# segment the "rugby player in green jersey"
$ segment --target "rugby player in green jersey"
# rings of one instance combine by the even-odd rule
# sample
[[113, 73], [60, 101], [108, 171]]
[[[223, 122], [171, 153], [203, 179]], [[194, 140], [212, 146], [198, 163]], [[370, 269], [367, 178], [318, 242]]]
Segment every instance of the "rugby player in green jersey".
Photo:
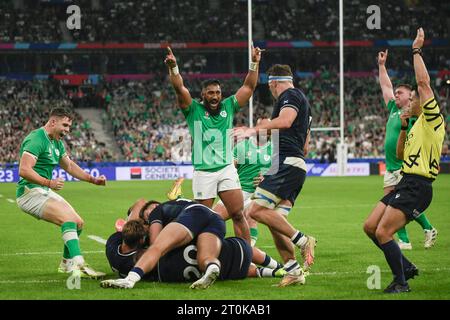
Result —
[[[244, 214], [248, 222], [250, 229], [251, 243], [252, 247], [255, 246], [258, 235], [257, 223], [245, 214], [245, 211], [248, 207], [251, 201], [251, 197], [260, 181], [262, 180], [262, 175], [268, 171], [271, 165], [272, 149], [271, 141], [262, 141], [258, 136], [240, 141], [235, 147], [233, 151], [234, 160], [237, 170], [242, 188], [242, 192], [244, 201]], [[225, 207], [220, 200], [214, 207], [214, 210], [220, 214], [226, 220], [230, 217]]]
[[261, 50], [257, 48], [252, 48], [252, 61], [243, 84], [233, 96], [223, 99], [220, 82], [216, 80], [207, 80], [202, 84], [201, 102], [192, 98], [189, 90], [185, 87], [177, 64], [177, 60], [169, 47], [165, 62], [168, 68], [170, 81], [176, 93], [178, 105], [186, 119], [192, 139], [192, 163], [194, 167], [193, 184], [193, 194], [196, 201], [211, 208], [217, 195], [223, 202], [233, 222], [235, 235], [244, 239], [250, 243], [250, 234], [248, 224], [243, 214], [243, 200], [240, 182], [236, 169], [233, 164], [231, 135], [228, 131], [232, 129], [234, 116], [243, 107], [248, 103], [256, 87], [258, 79], [258, 68], [261, 57]]
[[33, 131], [27, 135], [21, 144], [19, 170], [20, 179], [17, 186], [16, 201], [20, 209], [34, 217], [60, 226], [64, 243], [63, 257], [58, 271], [62, 273], [71, 273], [80, 277], [97, 278], [104, 277], [104, 273], [96, 271], [87, 265], [80, 250], [79, 237], [83, 227], [84, 221], [67, 201], [53, 190], [58, 191], [62, 189], [65, 181], [61, 178], [52, 179], [53, 168], [58, 165], [72, 176], [80, 180], [104, 186], [106, 182], [106, 178], [102, 176], [96, 178], [87, 173], [71, 160], [66, 152], [62, 139], [69, 133], [73, 117], [71, 111], [63, 108], [54, 108], [50, 113], [48, 122], [42, 127]]

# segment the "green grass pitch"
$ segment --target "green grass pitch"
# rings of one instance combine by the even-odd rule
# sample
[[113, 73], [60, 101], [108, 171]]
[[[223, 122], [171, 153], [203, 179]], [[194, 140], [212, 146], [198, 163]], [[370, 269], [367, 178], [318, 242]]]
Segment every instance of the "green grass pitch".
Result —
[[[381, 268], [381, 290], [391, 282], [391, 275], [382, 253], [366, 237], [362, 230], [363, 222], [382, 194], [382, 177], [308, 178], [289, 219], [294, 226], [318, 239], [315, 263], [305, 285], [282, 288], [275, 287], [279, 279], [252, 279], [218, 282], [206, 291], [193, 291], [188, 288], [189, 284], [140, 283], [132, 290], [108, 290], [100, 288], [98, 280], [82, 280], [80, 290], [69, 290], [66, 286], [66, 276], [56, 273], [63, 246], [59, 228], [35, 219], [20, 211], [15, 204], [15, 184], [0, 184], [0, 299], [165, 299], [169, 300], [208, 299], [272, 299], [300, 300], [309, 299], [450, 299], [450, 186], [450, 175], [440, 175], [434, 185], [434, 198], [427, 212], [430, 221], [439, 231], [436, 246], [429, 250], [423, 248], [424, 235], [419, 225], [414, 222], [407, 226], [414, 249], [405, 253], [420, 269], [420, 276], [409, 281], [412, 292], [399, 295], [385, 295], [379, 290], [368, 290], [367, 283], [369, 266], [376, 265]], [[113, 277], [104, 254], [104, 246], [88, 238], [91, 234], [105, 239], [113, 232], [115, 219], [124, 216], [129, 205], [139, 197], [154, 198], [163, 201], [172, 181], [109, 182], [105, 189], [84, 183], [67, 183], [61, 193], [74, 207], [85, 220], [85, 227], [80, 241], [87, 261], [97, 269], [108, 272], [108, 277]], [[267, 229], [261, 225], [258, 245], [278, 259]], [[191, 197], [191, 181], [186, 181], [183, 189], [185, 197]], [[228, 222], [228, 236], [232, 232]]]

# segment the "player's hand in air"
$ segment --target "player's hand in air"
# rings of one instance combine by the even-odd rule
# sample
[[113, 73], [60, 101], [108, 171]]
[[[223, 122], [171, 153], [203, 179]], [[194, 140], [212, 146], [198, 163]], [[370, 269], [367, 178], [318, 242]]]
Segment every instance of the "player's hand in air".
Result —
[[261, 52], [265, 51], [264, 49], [260, 49], [259, 47], [254, 48], [252, 44], [252, 62], [259, 63], [261, 59]]
[[103, 175], [100, 176], [96, 178], [91, 176], [89, 182], [91, 182], [91, 183], [96, 185], [105, 186], [106, 184], [106, 177]]
[[378, 64], [381, 65], [385, 65], [388, 55], [388, 51], [387, 49], [384, 51], [382, 51], [378, 53]]
[[62, 178], [58, 178], [56, 179], [50, 180], [49, 183], [48, 187], [53, 190], [57, 190], [57, 191], [62, 189], [64, 185], [64, 179]]
[[412, 48], [419, 48], [419, 49], [423, 47], [424, 42], [425, 38], [425, 36], [423, 28], [419, 28], [417, 31], [417, 35], [413, 43]]
[[169, 68], [175, 68], [177, 66], [177, 62], [175, 57], [170, 47], [167, 47], [168, 52], [166, 58], [164, 62]]

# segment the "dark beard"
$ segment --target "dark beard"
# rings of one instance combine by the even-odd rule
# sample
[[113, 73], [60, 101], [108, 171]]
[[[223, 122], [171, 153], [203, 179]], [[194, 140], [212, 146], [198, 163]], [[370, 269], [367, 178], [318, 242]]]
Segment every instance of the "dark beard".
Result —
[[219, 114], [220, 112], [220, 106], [221, 108], [220, 101], [217, 109], [212, 109], [208, 101], [206, 100], [205, 99], [203, 103], [206, 110], [207, 110], [210, 115], [215, 116]]

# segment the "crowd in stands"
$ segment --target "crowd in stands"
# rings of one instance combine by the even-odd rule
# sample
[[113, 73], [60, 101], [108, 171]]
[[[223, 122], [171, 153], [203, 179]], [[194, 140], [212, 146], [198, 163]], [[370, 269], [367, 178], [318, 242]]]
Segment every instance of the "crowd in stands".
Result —
[[[177, 108], [173, 108], [174, 97], [169, 95], [168, 91], [157, 86], [158, 82], [129, 82], [114, 82], [108, 85], [108, 97], [110, 101], [107, 105], [107, 111], [104, 118], [104, 123], [111, 123], [114, 136], [125, 160], [130, 161], [143, 161], [170, 160], [172, 144], [179, 141], [179, 137], [187, 137], [188, 134], [180, 113]], [[191, 155], [187, 153], [181, 161], [188, 161]], [[185, 148], [187, 152], [191, 148]]]
[[[69, 31], [72, 42], [149, 42], [172, 41], [245, 41], [247, 34], [247, 1], [211, 0], [191, 0], [169, 1], [147, 0], [138, 1], [118, 0], [78, 0], [73, 2], [80, 6], [82, 15], [82, 29]], [[369, 30], [366, 25], [368, 17], [367, 8], [374, 3], [368, 0], [345, 0], [345, 35], [347, 39], [356, 40], [403, 38], [410, 39], [415, 33], [415, 27], [424, 26], [429, 38], [449, 38], [450, 17], [446, 14], [450, 9], [450, 3], [446, 0], [403, 0], [397, 1], [381, 0], [376, 2], [381, 10], [381, 29]], [[339, 28], [338, 1], [324, 0], [289, 0], [281, 2], [277, 0], [253, 0], [254, 30], [254, 40], [274, 40], [283, 41], [300, 40], [337, 41], [339, 37]], [[0, 42], [63, 42], [64, 38], [63, 30], [67, 16], [65, 10], [68, 4], [54, 4], [37, 1], [24, 1], [24, 6], [13, 5], [13, 0], [3, 0], [0, 4]]]
[[[0, 54], [0, 75], [36, 72], [44, 74], [165, 74], [167, 69], [163, 62], [167, 51], [163, 49], [132, 52], [95, 52], [87, 54], [81, 52], [63, 53], [43, 53], [37, 50], [31, 54], [27, 52], [16, 52], [12, 54]], [[185, 74], [224, 73], [245, 73], [248, 67], [248, 54], [246, 49], [200, 50], [195, 51], [179, 49], [173, 49], [180, 67], [180, 71]], [[270, 66], [276, 63], [289, 63], [293, 70], [300, 72], [314, 72], [320, 68], [333, 71], [337, 70], [339, 63], [339, 48], [285, 49], [268, 49], [264, 53], [260, 68], [261, 72], [265, 72]], [[376, 58], [379, 51], [385, 48], [375, 47], [366, 48], [356, 47], [347, 47], [344, 52], [345, 70], [355, 72], [369, 72], [377, 68]], [[429, 68], [437, 71], [450, 70], [450, 64], [449, 47], [431, 46], [425, 48], [424, 60]], [[389, 48], [389, 58], [387, 64], [388, 70], [402, 73], [409, 72], [413, 69], [412, 60], [409, 47]]]
[[[156, 81], [146, 82], [132, 82], [112, 83], [108, 89], [112, 96], [105, 121], [112, 121], [115, 136], [127, 161], [148, 161], [161, 160], [185, 161], [190, 159], [190, 136], [181, 112], [177, 109], [174, 94], [167, 82], [156, 85]], [[346, 78], [345, 107], [345, 135], [349, 150], [349, 158], [384, 158], [384, 135], [388, 112], [382, 100], [377, 80], [373, 78]], [[339, 127], [339, 90], [338, 79], [335, 73], [322, 71], [319, 77], [301, 80], [296, 84], [306, 92], [311, 105], [313, 118], [313, 127]], [[339, 138], [339, 131], [313, 131], [308, 158], [332, 163], [336, 156], [336, 148]], [[254, 110], [254, 121], [259, 118], [269, 117], [272, 111], [271, 106], [263, 96], [267, 96], [267, 88], [260, 86], [255, 93]], [[225, 97], [235, 92], [242, 83], [242, 79], [232, 79], [222, 83]], [[446, 114], [449, 103], [448, 99], [449, 89], [438, 89], [442, 112]], [[201, 81], [197, 80], [185, 81], [194, 98], [199, 98]], [[235, 126], [248, 125], [248, 108], [244, 108], [235, 118]], [[397, 79], [395, 83], [408, 82], [408, 79]]]
[[[82, 118], [83, 109], [79, 109], [70, 136], [65, 139], [70, 155], [78, 161], [111, 161], [122, 160], [135, 162], [144, 161], [191, 161], [191, 138], [181, 111], [177, 107], [174, 92], [166, 78], [162, 77], [148, 81], [127, 81], [103, 82], [102, 91], [106, 92], [102, 120], [105, 128], [115, 139], [120, 152], [114, 154], [113, 147], [103, 145], [96, 140], [88, 121]], [[0, 163], [17, 162], [20, 142], [28, 132], [43, 125], [49, 107], [59, 105], [73, 107], [58, 83], [50, 81], [39, 81], [27, 82], [2, 80], [0, 84], [0, 137], [2, 144], [0, 151]], [[368, 78], [346, 78], [345, 87], [345, 135], [349, 150], [349, 158], [384, 158], [384, 135], [388, 112], [383, 103], [376, 76]], [[339, 87], [336, 72], [318, 71], [319, 77], [297, 80], [296, 85], [304, 90], [307, 95], [311, 105], [313, 119], [312, 128], [339, 127]], [[313, 131], [308, 158], [332, 163], [336, 156], [336, 147], [339, 140], [339, 131]], [[272, 102], [266, 85], [259, 85], [254, 95], [254, 120], [271, 116]], [[448, 124], [449, 88], [433, 86], [437, 88], [442, 111]], [[224, 98], [234, 93], [242, 83], [242, 79], [237, 78], [223, 81], [222, 86]], [[190, 91], [193, 98], [200, 99], [201, 81], [185, 79], [185, 85]], [[248, 125], [248, 107], [235, 116], [235, 126]], [[447, 135], [445, 145], [449, 144], [450, 130], [447, 124]], [[411, 82], [406, 79], [396, 79], [394, 83]]]
[[[50, 108], [58, 106], [72, 108], [72, 103], [65, 96], [58, 83], [46, 81], [32, 81], [34, 82], [0, 80], [0, 139], [1, 143], [0, 154], [0, 164], [11, 163], [17, 163], [19, 159], [20, 144], [27, 134], [45, 124]], [[96, 140], [89, 122], [78, 113], [75, 113], [75, 118], [72, 125], [71, 132], [65, 139], [65, 143], [67, 151], [71, 158], [77, 161], [102, 161], [115, 160], [109, 148]]]

